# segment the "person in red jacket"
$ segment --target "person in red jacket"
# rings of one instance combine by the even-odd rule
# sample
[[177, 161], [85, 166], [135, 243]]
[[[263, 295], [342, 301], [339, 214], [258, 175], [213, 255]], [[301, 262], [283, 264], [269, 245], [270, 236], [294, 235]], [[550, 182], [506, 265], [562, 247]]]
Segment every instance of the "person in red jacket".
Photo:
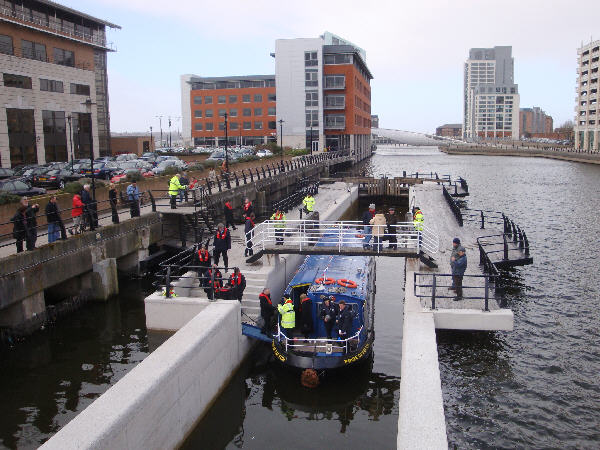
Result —
[[81, 227], [84, 205], [79, 194], [75, 194], [73, 197], [71, 215], [73, 219], [73, 226], [69, 230], [70, 235], [77, 234], [81, 231], [80, 228]]
[[229, 200], [224, 203], [224, 208], [223, 208], [225, 219], [225, 225], [228, 229], [230, 227], [234, 230], [236, 230], [236, 227], [234, 223], [233, 214], [233, 208]]
[[246, 287], [246, 281], [245, 276], [241, 273], [239, 268], [235, 267], [233, 272], [230, 276], [228, 281], [228, 285], [230, 289], [231, 297], [237, 299], [240, 303], [242, 300], [243, 293]]

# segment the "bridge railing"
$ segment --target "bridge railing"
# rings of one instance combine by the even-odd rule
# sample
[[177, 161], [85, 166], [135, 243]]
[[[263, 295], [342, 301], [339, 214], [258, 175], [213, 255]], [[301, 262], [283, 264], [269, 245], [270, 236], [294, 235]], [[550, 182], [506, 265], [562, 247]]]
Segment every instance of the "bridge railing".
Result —
[[379, 253], [384, 251], [383, 242], [389, 242], [386, 250], [393, 249], [411, 249], [418, 253], [423, 251], [433, 255], [439, 251], [439, 239], [436, 233], [427, 227], [417, 231], [411, 221], [388, 226], [382, 225], [364, 225], [358, 221], [287, 220], [286, 221], [266, 220], [258, 225], [245, 236], [249, 247], [254, 251], [276, 250], [279, 245], [299, 251], [305, 250], [318, 244], [328, 250], [343, 253], [343, 248], [366, 246]]
[[443, 195], [447, 202], [450, 207], [451, 211], [455, 217], [457, 221], [459, 226], [463, 227], [463, 219], [461, 210], [456, 200], [452, 197], [444, 185], [443, 188]]
[[[414, 295], [419, 298], [424, 298], [429, 299], [432, 311], [436, 309], [436, 300], [443, 299], [453, 299], [456, 295], [450, 295], [441, 290], [453, 287], [452, 284], [448, 284], [452, 278], [452, 274], [424, 273], [414, 272]], [[481, 294], [462, 295], [462, 300], [483, 300], [483, 306], [485, 311], [490, 311], [489, 306], [490, 296], [492, 295], [495, 288], [496, 275], [463, 275], [462, 291], [473, 292], [477, 289]], [[483, 279], [483, 285], [480, 283]]]

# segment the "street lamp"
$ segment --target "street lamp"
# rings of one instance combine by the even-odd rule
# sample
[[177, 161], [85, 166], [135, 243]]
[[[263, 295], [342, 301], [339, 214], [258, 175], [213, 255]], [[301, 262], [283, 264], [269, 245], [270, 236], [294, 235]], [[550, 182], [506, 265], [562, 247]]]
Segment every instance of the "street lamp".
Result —
[[227, 127], [228, 121], [228, 114], [224, 112], [224, 121], [225, 141], [225, 172], [229, 174], [228, 153], [228, 131]]
[[162, 126], [162, 117], [164, 116], [157, 116], [155, 117], [159, 118], [160, 136], [160, 146], [162, 149], [163, 145], [163, 141]]
[[153, 136], [152, 132], [153, 128], [152, 126], [148, 127], [150, 128], [150, 135], [151, 139], [150, 142], [150, 146], [149, 151], [153, 152]]
[[312, 116], [311, 114], [310, 127], [310, 155], [312, 155], [313, 141], [313, 127]]
[[171, 117], [168, 117], [169, 134], [169, 148], [173, 147], [172, 146], [171, 135]]
[[284, 171], [283, 164], [283, 152], [284, 154], [283, 145], [283, 134], [282, 129], [284, 121], [285, 120], [281, 119], [279, 120], [280, 128], [280, 137], [281, 157], [281, 171]]
[[68, 119], [69, 129], [70, 146], [71, 152], [71, 158], [72, 172], [74, 172], [74, 156], [73, 143], [72, 122], [72, 116], [69, 114], [67, 118]]
[[[90, 153], [91, 167], [92, 189], [92, 198], [95, 202], [96, 198], [95, 193], [95, 184], [94, 161], [93, 143], [92, 122], [92, 106], [97, 104], [88, 98], [85, 102], [81, 104], [86, 106], [87, 113], [89, 114], [89, 139]], [[81, 130], [81, 124], [79, 124], [80, 128]]]

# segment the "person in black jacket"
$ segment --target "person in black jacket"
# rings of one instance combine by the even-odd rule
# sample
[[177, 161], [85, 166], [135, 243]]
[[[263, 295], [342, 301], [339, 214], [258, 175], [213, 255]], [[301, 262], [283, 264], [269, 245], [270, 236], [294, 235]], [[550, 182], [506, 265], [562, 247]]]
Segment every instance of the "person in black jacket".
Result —
[[364, 212], [362, 216], [362, 220], [364, 232], [365, 238], [364, 236], [363, 247], [365, 249], [370, 249], [370, 243], [372, 236], [372, 226], [370, 226], [370, 221], [374, 218], [375, 214], [375, 204], [371, 203], [368, 210]]
[[337, 308], [334, 302], [335, 298], [332, 296], [330, 297], [326, 297], [323, 301], [320, 313], [320, 318], [324, 321], [324, 325], [328, 339], [332, 339], [332, 334], [333, 326], [335, 325], [338, 313]]
[[111, 209], [112, 215], [112, 221], [115, 225], [119, 223], [119, 217], [117, 209], [117, 192], [114, 183], [110, 183], [109, 196], [109, 201]]
[[27, 225], [26, 214], [27, 207], [21, 204], [20, 204], [15, 215], [10, 219], [13, 224], [13, 236], [16, 240], [16, 245], [17, 253], [23, 252], [23, 242], [27, 240], [28, 230]]
[[270, 290], [266, 287], [259, 296], [260, 306], [260, 314], [264, 322], [264, 324], [261, 330], [262, 333], [267, 335], [267, 336], [271, 337], [272, 323], [276, 308], [273, 304], [270, 297]]
[[210, 300], [214, 300], [215, 296], [219, 294], [223, 286], [222, 281], [222, 275], [220, 271], [215, 264], [207, 271], [208, 281], [207, 285], [204, 290]]
[[198, 277], [200, 281], [200, 286], [203, 287], [207, 286], [209, 283], [209, 279], [207, 273], [211, 265], [211, 256], [207, 249], [208, 245], [204, 244], [197, 252], [197, 260], [199, 268], [197, 271]]
[[[180, 178], [180, 184], [184, 186], [188, 186], [190, 183], [187, 173], [188, 172], [183, 172], [181, 177]], [[188, 189], [183, 189], [185, 190], [180, 190], [179, 195], [180, 202], [183, 203], [185, 197], [185, 202], [188, 202]]]
[[396, 238], [397, 229], [398, 228], [394, 226], [398, 223], [398, 218], [395, 212], [394, 206], [390, 207], [388, 212], [385, 216], [387, 225], [387, 230], [389, 246], [390, 249], [397, 249], [397, 236]]
[[240, 302], [242, 301], [242, 297], [246, 286], [246, 280], [244, 275], [240, 271], [238, 267], [235, 267], [233, 272], [230, 276], [228, 281], [228, 285], [230, 289], [230, 299], [236, 299]]
[[253, 254], [252, 233], [251, 232], [255, 226], [255, 216], [252, 212], [247, 218], [246, 216], [245, 225], [245, 234], [246, 240], [245, 257], [252, 256]]
[[351, 336], [353, 317], [350, 308], [347, 307], [344, 300], [340, 300], [339, 304], [339, 314], [337, 320], [338, 327], [339, 331], [339, 336], [340, 340], [344, 340]]
[[246, 198], [242, 207], [242, 215], [244, 219], [245, 219], [251, 215], [254, 211], [252, 203], [248, 198]]
[[311, 333], [313, 329], [312, 303], [311, 299], [305, 294], [301, 294], [300, 299], [300, 304], [301, 330], [305, 338], [305, 339], [309, 339]]
[[230, 202], [226, 201], [224, 204], [223, 211], [225, 218], [225, 226], [229, 228], [230, 227], [234, 230], [236, 230], [236, 227], [234, 223], [233, 214], [233, 208]]
[[217, 266], [220, 260], [220, 256], [222, 255], [226, 273], [228, 270], [228, 250], [231, 249], [231, 238], [229, 230], [221, 223], [219, 223], [214, 238], [214, 249], [213, 254], [214, 262]]
[[59, 235], [64, 241], [67, 237], [66, 234], [66, 230], [62, 221], [56, 200], [56, 196], [54, 195], [50, 197], [50, 200], [46, 206], [45, 211], [48, 227], [48, 243], [51, 243], [59, 239]]
[[29, 205], [28, 199], [25, 197], [21, 200], [21, 204], [26, 207], [25, 215], [27, 228], [26, 245], [27, 250], [34, 250], [37, 238], [37, 222], [36, 215], [39, 211], [39, 204], [35, 204], [32, 206]]
[[95, 223], [94, 206], [94, 202], [90, 193], [90, 187], [87, 183], [83, 188], [80, 194], [81, 200], [84, 205], [84, 216], [87, 220], [90, 226], [90, 231], [94, 230], [96, 225]]

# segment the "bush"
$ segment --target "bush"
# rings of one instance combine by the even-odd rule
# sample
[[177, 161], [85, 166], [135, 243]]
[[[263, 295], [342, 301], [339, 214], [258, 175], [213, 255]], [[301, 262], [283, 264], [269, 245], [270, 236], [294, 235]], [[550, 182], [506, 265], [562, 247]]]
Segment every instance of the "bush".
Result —
[[21, 197], [17, 195], [15, 195], [8, 193], [1, 193], [0, 196], [0, 205], [8, 204], [12, 203], [16, 203], [20, 201]]
[[136, 171], [134, 172], [128, 172], [126, 178], [127, 182], [139, 181], [143, 179], [142, 175], [140, 172]]
[[238, 163], [253, 161], [260, 160], [260, 158], [258, 156], [254, 155], [249, 155], [240, 158], [234, 161], [234, 165], [236, 163]]
[[213, 160], [206, 160], [203, 164], [205, 168], [213, 168], [221, 164], [219, 161]]
[[204, 170], [204, 165], [200, 163], [192, 163], [194, 164], [190, 164], [187, 169], [189, 171], [200, 171]]
[[290, 150], [286, 149], [285, 153], [286, 155], [297, 156], [301, 156], [306, 155], [310, 153], [310, 150], [308, 149], [292, 149]]
[[174, 174], [181, 172], [179, 171], [181, 170], [174, 166], [169, 166], [163, 171], [162, 175], [176, 175]]
[[75, 182], [70, 182], [66, 184], [65, 189], [64, 187], [63, 192], [72, 194], [76, 194], [80, 193], [83, 188], [83, 184], [82, 183], [78, 181], [73, 181]]

